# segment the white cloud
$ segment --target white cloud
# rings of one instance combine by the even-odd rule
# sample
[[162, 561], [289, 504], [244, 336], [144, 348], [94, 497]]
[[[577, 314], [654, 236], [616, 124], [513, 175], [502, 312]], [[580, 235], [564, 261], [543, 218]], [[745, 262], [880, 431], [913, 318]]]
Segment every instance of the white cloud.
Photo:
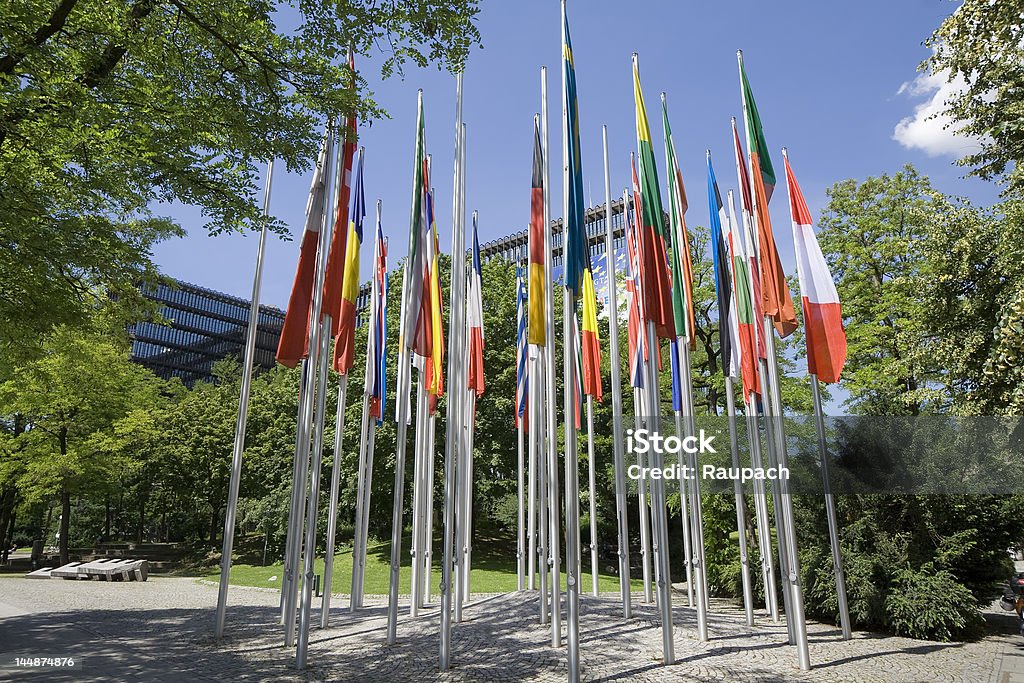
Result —
[[906, 148], [920, 150], [933, 157], [946, 155], [959, 158], [979, 150], [978, 139], [957, 132], [958, 127], [949, 116], [945, 114], [946, 102], [964, 90], [965, 84], [961, 77], [948, 81], [946, 73], [934, 74], [920, 74], [913, 80], [902, 84], [897, 94], [919, 99], [928, 96], [928, 100], [916, 105], [913, 115], [904, 118], [896, 124], [892, 138]]

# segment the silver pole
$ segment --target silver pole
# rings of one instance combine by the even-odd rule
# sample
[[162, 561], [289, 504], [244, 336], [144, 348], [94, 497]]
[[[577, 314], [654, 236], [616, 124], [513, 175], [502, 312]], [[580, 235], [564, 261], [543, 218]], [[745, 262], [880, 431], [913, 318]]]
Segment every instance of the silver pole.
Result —
[[[544, 399], [540, 396], [535, 396], [533, 401], [528, 398], [527, 411], [529, 421], [532, 426], [528, 431], [527, 499], [526, 530], [527, 547], [526, 584], [531, 591], [536, 589], [537, 517], [537, 468], [538, 464], [537, 441], [538, 432], [544, 428], [533, 421], [536, 414], [533, 404]], [[537, 371], [536, 353], [527, 345], [527, 377], [528, 397], [532, 395], [536, 381], [535, 375]]]
[[[690, 451], [687, 455], [693, 477], [688, 480], [690, 510], [690, 530], [692, 549], [692, 560], [694, 564], [695, 599], [697, 604], [697, 622], [698, 638], [702, 641], [708, 641], [707, 613], [708, 605], [706, 568], [704, 546], [701, 495], [700, 490], [699, 464], [696, 453]], [[696, 436], [696, 431], [692, 393], [692, 373], [690, 363], [689, 339], [680, 336], [678, 346], [683, 384], [683, 394], [682, 398], [684, 430], [688, 436]]]
[[267, 167], [263, 206], [263, 218], [257, 252], [242, 373], [238, 411], [236, 422], [229, 493], [225, 516], [220, 577], [216, 613], [215, 636], [219, 640], [223, 635], [225, 625], [228, 589], [233, 547], [235, 522], [238, 502], [252, 372], [254, 363], [256, 335], [259, 323], [259, 304], [268, 220], [274, 161], [270, 160]]
[[[361, 591], [366, 549], [366, 542], [362, 535], [363, 524], [365, 515], [363, 502], [368, 493], [366, 483], [368, 432], [371, 428], [369, 413], [369, 395], [364, 392], [363, 408], [360, 431], [360, 447], [357, 476], [357, 488], [356, 509], [354, 529], [353, 552], [352, 584], [350, 594], [350, 611], [354, 612], [361, 604]], [[371, 363], [369, 335], [368, 334], [367, 365]], [[364, 379], [364, 388], [369, 378]]]
[[[753, 605], [753, 598], [749, 566], [746, 533], [745, 510], [745, 501], [741, 480], [735, 478], [734, 487], [741, 568], [741, 575], [746, 621], [748, 626], [754, 626]], [[737, 436], [735, 395], [732, 376], [726, 376], [725, 379], [731, 455], [733, 468], [738, 472], [740, 467]]]
[[[411, 366], [409, 348], [407, 343], [411, 325], [407, 319], [414, 314], [406, 304], [407, 287], [410, 283], [409, 262], [403, 271], [403, 283], [398, 358], [398, 383], [396, 387], [396, 433], [395, 475], [393, 499], [392, 536], [390, 564], [387, 639], [389, 645], [395, 644], [397, 636], [398, 601], [403, 523], [403, 504], [406, 461], [406, 441], [411, 395]], [[414, 171], [411, 207], [415, 207], [417, 189]], [[418, 112], [422, 109], [422, 90], [418, 90]], [[419, 219], [415, 216], [411, 216], [411, 227]]]
[[425, 365], [428, 359], [421, 357], [416, 393], [417, 397], [415, 424], [413, 467], [413, 495], [411, 549], [410, 617], [417, 617], [422, 603], [422, 546], [423, 520], [422, 509], [425, 490], [424, 451], [426, 444], [426, 406], [427, 398]]
[[434, 484], [434, 462], [436, 426], [436, 415], [428, 415], [429, 438], [428, 443], [429, 444], [427, 462], [428, 468], [427, 473], [426, 518], [424, 552], [425, 552], [424, 563], [424, 597], [426, 605], [432, 602], [432, 590], [431, 585], [433, 552], [432, 551], [434, 498], [433, 494]]
[[474, 458], [473, 451], [474, 447], [475, 425], [476, 395], [475, 391], [471, 390], [467, 393], [469, 402], [466, 441], [466, 474], [464, 492], [465, 520], [466, 520], [464, 541], [465, 541], [463, 581], [464, 602], [469, 602], [471, 595], [471, 566], [473, 518], [473, 504]]
[[[653, 548], [656, 570], [657, 602], [662, 622], [663, 652], [663, 663], [669, 665], [675, 663], [671, 595], [671, 578], [668, 554], [667, 518], [666, 513], [664, 480], [658, 479], [651, 482]], [[646, 327], [650, 352], [647, 363], [647, 386], [650, 427], [654, 432], [660, 432], [660, 406], [655, 355], [658, 341], [656, 336], [653, 322], [647, 322]], [[663, 459], [660, 453], [653, 449], [648, 458], [652, 468], [660, 469], [664, 466]]]
[[852, 637], [841, 548], [839, 540], [837, 517], [834, 498], [830, 485], [829, 462], [823, 410], [821, 401], [819, 381], [816, 375], [812, 374], [811, 381], [819, 449], [819, 459], [824, 490], [826, 511], [834, 569], [843, 640], [848, 640]]
[[446, 433], [444, 466], [443, 529], [440, 598], [441, 602], [439, 664], [440, 671], [446, 671], [450, 668], [451, 648], [452, 590], [457, 489], [456, 476], [461, 424], [461, 402], [458, 398], [458, 388], [464, 384], [461, 350], [463, 329], [465, 270], [463, 180], [462, 172], [465, 129], [462, 120], [462, 72], [456, 75], [456, 108], [453, 183], [453, 207], [451, 249], [452, 269], [450, 283], [448, 379], [450, 389], [446, 409]]
[[314, 269], [315, 277], [309, 339], [309, 357], [304, 362], [303, 385], [299, 392], [302, 403], [300, 410], [301, 424], [297, 426], [297, 476], [293, 486], [297, 488], [294, 499], [295, 506], [289, 543], [289, 563], [285, 573], [291, 577], [285, 600], [285, 647], [291, 647], [295, 644], [296, 612], [300, 579], [299, 570], [302, 550], [311, 450], [311, 439], [314, 421], [314, 413], [320, 330], [318, 324], [322, 299], [323, 277], [326, 268], [327, 250], [330, 241], [331, 213], [327, 208], [333, 204], [333, 198], [328, 196], [334, 189], [331, 183], [336, 134], [336, 129], [332, 120], [330, 124], [325, 158], [323, 212]]
[[550, 531], [549, 520], [549, 501], [548, 491], [549, 463], [547, 462], [545, 440], [546, 425], [542, 425], [544, 413], [542, 411], [545, 398], [542, 393], [545, 381], [546, 373], [544, 349], [539, 347], [533, 366], [537, 370], [536, 377], [532, 373], [529, 379], [531, 392], [539, 399], [530, 406], [533, 410], [534, 423], [540, 426], [531, 442], [537, 451], [536, 460], [538, 470], [537, 483], [538, 491], [537, 495], [538, 517], [537, 524], [538, 543], [536, 548], [538, 569], [540, 625], [548, 625], [551, 595], [549, 590], [548, 537]]
[[[646, 478], [642, 477], [637, 481], [640, 525], [642, 570], [644, 597], [643, 601], [648, 604], [654, 602], [652, 582], [651, 526], [647, 492], [648, 486]], [[641, 418], [646, 412], [646, 401], [640, 388], [634, 388], [635, 429], [640, 430], [643, 426]], [[645, 465], [645, 457], [638, 451], [636, 455], [638, 468], [643, 472]]]
[[[605, 190], [605, 218], [606, 224], [605, 243], [609, 322], [609, 349], [612, 396], [613, 466], [615, 482], [620, 595], [623, 605], [623, 617], [628, 620], [632, 614], [628, 537], [627, 497], [623, 446], [622, 442], [623, 420], [621, 371], [618, 332], [618, 316], [616, 263], [612, 222], [612, 207], [610, 189], [610, 170], [607, 135], [607, 125], [602, 130]], [[626, 205], [624, 201], [623, 206], [623, 224], [624, 226]]]
[[549, 557], [548, 570], [550, 577], [551, 599], [551, 647], [561, 647], [561, 602], [559, 541], [560, 533], [560, 508], [558, 466], [555, 375], [554, 316], [554, 294], [552, 256], [550, 206], [551, 196], [547, 83], [547, 67], [541, 67], [541, 113], [544, 177], [544, 216], [545, 226], [544, 239], [546, 310], [546, 332], [543, 362], [546, 385], [547, 451], [547, 507], [548, 527], [546, 544]]
[[[755, 509], [762, 567], [762, 574], [766, 599], [766, 606], [774, 624], [779, 622], [778, 598], [775, 587], [775, 576], [769, 517], [767, 509], [767, 495], [763, 480], [755, 480]], [[760, 436], [758, 423], [757, 394], [750, 392], [746, 409], [747, 427], [752, 468], [764, 468], [760, 450]]]
[[[685, 575], [687, 583], [687, 593], [688, 607], [694, 607], [693, 553], [692, 555], [693, 546], [691, 536], [691, 516], [689, 510], [689, 482], [680, 479], [680, 510], [682, 529], [685, 566]], [[675, 411], [675, 426], [677, 438], [683, 439], [686, 434], [683, 426], [682, 411]], [[678, 456], [680, 469], [686, 464], [684, 453], [681, 451]]]
[[321, 628], [328, 628], [332, 588], [334, 555], [338, 513], [341, 461], [347, 391], [348, 374], [339, 377], [339, 382], [336, 417], [334, 453], [332, 468], [329, 500], [328, 521], [325, 555], [325, 563], [323, 579], [323, 588], [321, 611]]
[[363, 513], [361, 533], [362, 538], [358, 589], [358, 607], [363, 607], [365, 585], [365, 564], [368, 542], [368, 530], [369, 510], [371, 497], [374, 453], [375, 445], [376, 425], [370, 422], [367, 449], [366, 485], [366, 492], [363, 503]]
[[[526, 579], [526, 555], [525, 551], [526, 541], [524, 498], [524, 437], [523, 420], [521, 417], [518, 421], [517, 432], [517, 540], [516, 555], [517, 577], [517, 591], [525, 591]], [[533, 491], [531, 489], [530, 494], [531, 503]], [[518, 405], [513, 408], [518, 412]], [[531, 456], [534, 450], [531, 446]]]
[[[293, 597], [296, 590], [297, 573], [293, 569], [293, 557], [297, 543], [296, 538], [301, 532], [304, 509], [305, 471], [302, 454], [308, 464], [308, 452], [303, 445], [309, 438], [306, 396], [309, 390], [309, 376], [311, 369], [307, 359], [301, 359], [300, 364], [300, 379], [296, 425], [295, 454], [293, 460], [292, 482], [285, 548], [284, 564], [280, 598], [281, 624], [286, 626], [286, 647], [291, 647], [293, 643], [295, 608]], [[293, 622], [290, 628], [286, 617], [289, 613]]]
[[592, 595], [597, 598], [599, 590], [599, 573], [597, 539], [597, 532], [596, 483], [594, 464], [594, 448], [593, 439], [594, 435], [593, 420], [593, 396], [587, 395], [588, 446], [588, 490], [590, 523], [590, 544], [592, 587]]

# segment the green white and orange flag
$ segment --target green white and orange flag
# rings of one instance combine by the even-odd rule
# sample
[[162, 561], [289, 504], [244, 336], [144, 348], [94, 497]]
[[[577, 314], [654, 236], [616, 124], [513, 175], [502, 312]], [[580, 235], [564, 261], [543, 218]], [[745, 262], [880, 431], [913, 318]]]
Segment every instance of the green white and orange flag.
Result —
[[677, 158], [668, 116], [666, 99], [663, 92], [662, 97], [663, 121], [670, 210], [670, 224], [672, 232], [672, 259], [671, 257], [673, 314], [677, 337], [688, 338], [690, 350], [696, 350], [695, 320], [693, 298], [693, 269], [687, 229], [685, 221], [685, 213], [688, 207], [683, 181]]
[[358, 159], [351, 212], [346, 212], [349, 218], [347, 229], [348, 235], [344, 242], [346, 250], [344, 264], [343, 280], [340, 290], [340, 303], [338, 321], [338, 331], [335, 341], [333, 360], [333, 368], [341, 375], [347, 374], [354, 364], [354, 336], [356, 312], [356, 300], [358, 296], [360, 284], [360, 251], [363, 234], [363, 223], [365, 215], [365, 204], [363, 180], [363, 165], [364, 151], [360, 148]]
[[428, 283], [429, 289], [430, 311], [431, 347], [427, 367], [427, 391], [431, 398], [430, 404], [431, 414], [436, 411], [437, 399], [444, 393], [443, 366], [444, 338], [442, 318], [443, 306], [442, 294], [440, 285], [439, 244], [434, 209], [434, 193], [431, 189], [426, 195], [427, 217], [429, 232], [427, 237], [428, 255], [430, 266]]
[[544, 239], [545, 222], [544, 217], [544, 189], [543, 156], [539, 125], [535, 118], [535, 138], [533, 162], [531, 198], [531, 219], [528, 236], [528, 251], [529, 255], [528, 276], [528, 344], [542, 346], [546, 343], [546, 313], [546, 290], [548, 279], [545, 272]]
[[663, 208], [649, 126], [639, 76], [638, 57], [634, 52], [633, 59], [634, 88], [639, 167], [638, 181], [640, 192], [640, 240], [642, 280], [644, 284], [645, 314], [646, 320], [654, 323], [657, 335], [661, 338], [673, 338], [677, 335], [673, 312], [672, 285], [668, 264], [666, 244], [667, 239]]
[[741, 54], [739, 54], [739, 67], [743, 105], [747, 135], [747, 144], [751, 167], [750, 171], [758, 239], [760, 275], [764, 314], [770, 316], [780, 337], [786, 337], [796, 329], [797, 323], [792, 299], [774, 240], [768, 206], [775, 186], [776, 180], [760, 118], [744, 68]]

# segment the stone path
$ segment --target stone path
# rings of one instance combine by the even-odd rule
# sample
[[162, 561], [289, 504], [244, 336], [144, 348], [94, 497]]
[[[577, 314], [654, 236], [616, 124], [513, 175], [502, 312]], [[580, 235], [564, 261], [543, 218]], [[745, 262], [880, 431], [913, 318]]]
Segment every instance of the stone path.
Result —
[[[219, 646], [212, 637], [216, 585], [191, 579], [154, 577], [144, 584], [0, 579], [0, 680], [77, 681], [137, 680], [154, 681], [443, 681], [565, 681], [565, 649], [551, 649], [548, 628], [538, 625], [536, 595], [514, 594], [476, 597], [453, 634], [453, 669], [443, 676], [437, 673], [437, 608], [425, 610], [425, 616], [413, 621], [402, 610], [396, 646], [385, 644], [386, 613], [381, 598], [369, 599], [367, 608], [352, 616], [347, 610], [347, 597], [335, 597], [331, 628], [311, 633], [309, 668], [300, 674], [294, 670], [294, 653], [281, 648], [281, 627], [276, 624], [278, 594], [268, 589], [232, 587], [226, 638]], [[852, 641], [842, 642], [837, 627], [813, 622], [809, 623], [811, 673], [797, 670], [794, 649], [786, 644], [785, 626], [760, 618], [756, 628], [745, 627], [741, 612], [728, 603], [714, 602], [709, 620], [712, 639], [707, 643], [696, 642], [694, 611], [675, 607], [676, 665], [661, 666], [661, 632], [655, 607], [635, 605], [633, 621], [623, 623], [616, 595], [581, 598], [581, 658], [584, 680], [635, 681], [880, 681], [1014, 683], [1024, 682], [1024, 638], [1016, 634], [1012, 616], [993, 612], [991, 621], [1000, 632], [976, 643], [937, 643], [856, 632]], [[11, 666], [14, 655], [75, 657], [76, 668], [28, 671]]]

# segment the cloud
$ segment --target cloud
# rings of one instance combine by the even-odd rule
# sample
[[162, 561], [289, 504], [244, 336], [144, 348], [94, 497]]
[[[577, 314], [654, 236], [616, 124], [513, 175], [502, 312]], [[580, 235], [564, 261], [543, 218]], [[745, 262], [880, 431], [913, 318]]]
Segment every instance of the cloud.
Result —
[[959, 127], [945, 112], [946, 102], [963, 91], [965, 87], [963, 79], [958, 77], [949, 82], [946, 72], [935, 74], [920, 74], [914, 80], [903, 83], [896, 94], [918, 99], [925, 96], [929, 99], [916, 105], [912, 116], [905, 117], [896, 124], [892, 138], [908, 149], [918, 149], [933, 157], [949, 155], [958, 159], [981, 148], [977, 139], [957, 132]]

